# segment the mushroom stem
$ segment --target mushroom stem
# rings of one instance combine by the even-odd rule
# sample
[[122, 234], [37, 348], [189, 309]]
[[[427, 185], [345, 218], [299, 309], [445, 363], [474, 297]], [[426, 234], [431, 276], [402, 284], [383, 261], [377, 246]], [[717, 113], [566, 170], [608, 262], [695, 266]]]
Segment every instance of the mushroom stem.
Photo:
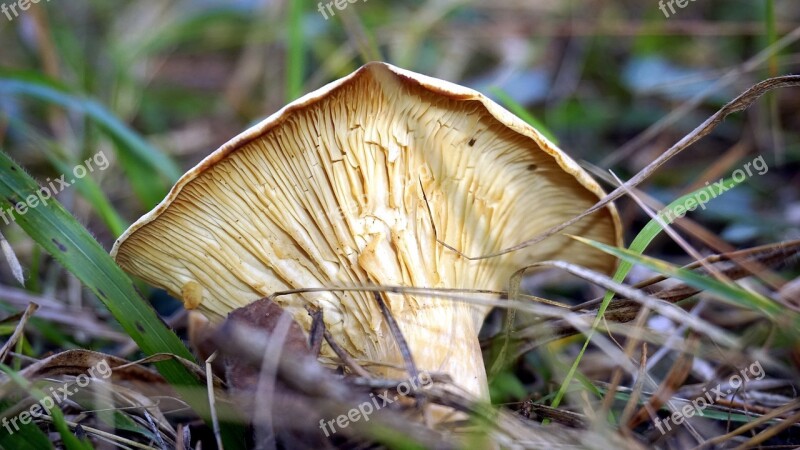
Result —
[[[422, 314], [410, 309], [396, 317], [400, 330], [405, 338], [412, 358], [419, 373], [447, 373], [451, 378], [456, 391], [465, 392], [482, 400], [488, 400], [488, 387], [482, 354], [478, 339], [479, 323], [476, 319], [480, 315], [471, 305], [449, 301], [425, 310]], [[393, 343], [383, 347], [379, 354], [374, 355], [376, 361], [381, 361], [395, 367], [403, 367], [404, 360], [396, 341], [389, 336]], [[379, 374], [388, 378], [406, 378], [411, 375], [385, 365], [383, 369], [378, 369]]]

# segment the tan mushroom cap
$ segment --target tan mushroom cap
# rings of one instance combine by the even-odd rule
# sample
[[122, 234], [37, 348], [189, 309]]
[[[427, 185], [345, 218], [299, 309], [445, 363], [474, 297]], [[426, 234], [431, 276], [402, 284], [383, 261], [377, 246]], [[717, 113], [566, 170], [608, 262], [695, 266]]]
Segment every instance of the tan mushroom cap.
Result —
[[[505, 289], [510, 274], [523, 265], [550, 259], [567, 260], [606, 272], [614, 267], [614, 258], [560, 235], [502, 257], [471, 261], [435, 242], [434, 226], [439, 238], [468, 255], [488, 254], [516, 244], [584, 211], [605, 194], [576, 163], [529, 125], [476, 91], [381, 63], [369, 63], [353, 73], [303, 97], [228, 142], [185, 174], [158, 206], [131, 226], [116, 242], [110, 254], [127, 271], [183, 299], [187, 308], [196, 308], [216, 321], [235, 309], [280, 290], [314, 287], [390, 285], [441, 288]], [[477, 337], [486, 308], [432, 297], [388, 294], [387, 302], [406, 338], [420, 370], [449, 372], [456, 384], [477, 395], [487, 397], [486, 377]], [[326, 328], [354, 358], [402, 367], [402, 358], [371, 294], [360, 292], [318, 292], [276, 299], [307, 331], [310, 324], [304, 301], [323, 308]], [[611, 205], [563, 231], [611, 244], [620, 244], [619, 218]], [[402, 371], [374, 366], [374, 372], [404, 379]]]

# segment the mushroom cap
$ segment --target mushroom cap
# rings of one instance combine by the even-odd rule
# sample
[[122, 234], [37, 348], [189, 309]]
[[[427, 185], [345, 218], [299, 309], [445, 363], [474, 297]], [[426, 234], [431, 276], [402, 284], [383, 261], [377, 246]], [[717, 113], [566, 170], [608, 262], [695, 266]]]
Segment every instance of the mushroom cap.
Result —
[[[123, 269], [183, 299], [186, 308], [197, 308], [216, 321], [235, 309], [278, 291], [296, 288], [377, 285], [399, 285], [421, 287], [503, 289], [513, 271], [538, 260], [563, 259], [608, 273], [614, 266], [614, 258], [559, 234], [534, 245], [496, 258], [469, 260], [436, 242], [436, 237], [470, 256], [488, 254], [515, 245], [581, 213], [605, 195], [601, 187], [570, 158], [529, 125], [475, 90], [380, 63], [372, 63], [299, 99], [224, 144], [181, 177], [162, 202], [136, 222], [116, 241], [111, 253]], [[299, 298], [323, 308], [326, 326], [355, 357], [376, 358], [389, 351], [391, 338], [370, 292], [316, 292], [275, 299], [307, 329], [311, 323]], [[419, 296], [388, 295], [388, 304], [407, 336], [416, 322], [429, 331], [418, 340], [429, 343], [439, 335], [477, 334], [487, 309]], [[563, 231], [614, 245], [621, 243], [621, 228], [615, 207], [611, 204]], [[462, 331], [464, 319], [472, 330]]]

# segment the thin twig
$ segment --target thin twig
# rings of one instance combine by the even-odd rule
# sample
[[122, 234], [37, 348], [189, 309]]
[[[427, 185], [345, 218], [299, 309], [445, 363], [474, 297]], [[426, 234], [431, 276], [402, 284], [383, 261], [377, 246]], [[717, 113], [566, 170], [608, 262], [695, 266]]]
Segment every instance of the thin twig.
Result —
[[38, 305], [34, 303], [30, 303], [20, 318], [18, 324], [13, 333], [0, 349], [0, 363], [4, 360], [9, 350], [19, 339], [23, 332], [28, 320], [38, 308]]
[[159, 447], [163, 450], [168, 450], [166, 445], [160, 432], [158, 427], [154, 421], [152, 416], [147, 409], [148, 408], [143, 408], [143, 413], [154, 436]]
[[334, 352], [350, 370], [358, 376], [368, 379], [372, 377], [370, 373], [360, 366], [357, 361], [353, 358], [342, 348], [338, 344], [330, 333], [326, 330], [323, 330], [324, 338]]
[[800, 401], [797, 400], [779, 407], [775, 409], [768, 414], [762, 416], [755, 420], [745, 423], [740, 427], [730, 432], [723, 435], [717, 436], [704, 442], [693, 449], [694, 450], [700, 450], [729, 440], [734, 437], [756, 428], [770, 421], [779, 417], [786, 412], [792, 411], [800, 407]]
[[219, 450], [225, 450], [222, 441], [220, 427], [215, 405], [215, 397], [212, 364], [217, 357], [218, 351], [214, 351], [214, 353], [205, 361], [206, 377], [208, 397], [214, 435]]
[[374, 292], [374, 297], [384, 318], [387, 322], [390, 331], [393, 335], [404, 361], [408, 375], [414, 379], [418, 379], [418, 371], [413, 359], [413, 356], [409, 348], [406, 340], [396, 321], [382, 298], [381, 294], [377, 292]]

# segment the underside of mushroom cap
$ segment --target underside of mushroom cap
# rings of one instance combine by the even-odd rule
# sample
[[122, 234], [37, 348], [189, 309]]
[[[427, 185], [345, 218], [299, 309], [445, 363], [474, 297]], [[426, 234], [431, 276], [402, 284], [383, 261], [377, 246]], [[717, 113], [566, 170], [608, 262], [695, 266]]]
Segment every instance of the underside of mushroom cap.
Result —
[[[604, 195], [600, 187], [569, 158], [531, 127], [476, 91], [379, 63], [373, 63], [298, 100], [224, 145], [183, 176], [157, 207], [135, 223], [116, 242], [111, 254], [124, 269], [184, 300], [187, 308], [197, 308], [214, 320], [273, 292], [294, 288], [385, 285], [442, 288], [504, 289], [510, 275], [526, 263], [559, 258], [607, 272], [615, 265], [611, 257], [557, 234], [531, 247], [500, 257], [471, 261], [437, 243], [437, 238], [471, 257], [496, 252], [534, 236], [584, 211]], [[326, 327], [353, 356], [383, 363], [400, 364], [396, 347], [370, 292], [317, 292], [276, 298], [307, 330], [311, 322], [304, 308], [307, 302], [323, 309]], [[431, 352], [433, 358], [459, 351], [461, 339], [473, 355], [485, 308], [425, 296], [387, 295], [389, 306], [416, 352]], [[565, 232], [616, 245], [620, 242], [619, 219], [612, 205], [567, 228]], [[465, 370], [443, 364], [427, 370]], [[475, 383], [486, 385], [481, 365]]]

